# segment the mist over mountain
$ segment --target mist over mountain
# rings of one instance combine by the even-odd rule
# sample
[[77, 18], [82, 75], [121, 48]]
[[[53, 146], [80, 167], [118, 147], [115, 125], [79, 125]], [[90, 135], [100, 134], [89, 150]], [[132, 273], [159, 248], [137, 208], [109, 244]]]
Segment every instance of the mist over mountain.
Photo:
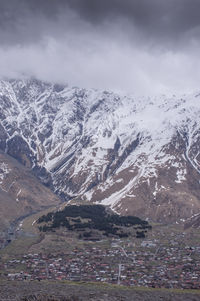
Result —
[[141, 95], [149, 95], [161, 93], [188, 93], [198, 88], [200, 75], [199, 54], [200, 45], [199, 40], [200, 21], [199, 16], [200, 4], [198, 0], [170, 0], [166, 1], [154, 0], [107, 0], [28, 0], [1, 0], [0, 7], [0, 78], [8, 77], [21, 78], [33, 76], [44, 81], [58, 82], [64, 84], [68, 82], [71, 86], [75, 85], [86, 88], [110, 89], [116, 91], [122, 91], [134, 93]]

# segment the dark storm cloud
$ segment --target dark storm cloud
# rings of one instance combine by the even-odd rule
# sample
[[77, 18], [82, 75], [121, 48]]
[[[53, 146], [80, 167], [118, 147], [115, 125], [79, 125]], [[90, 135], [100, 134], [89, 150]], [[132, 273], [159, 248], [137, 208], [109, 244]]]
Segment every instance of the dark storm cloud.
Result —
[[93, 22], [101, 22], [106, 19], [109, 19], [113, 20], [116, 16], [127, 19], [133, 24], [139, 27], [143, 28], [147, 31], [153, 29], [157, 32], [161, 32], [163, 29], [170, 34], [175, 33], [171, 31], [172, 27], [176, 33], [182, 33], [193, 28], [200, 25], [199, 11], [200, 11], [200, 0], [122, 0], [107, 0], [103, 1], [87, 0], [70, 0], [67, 1], [72, 8], [79, 12], [80, 16]]
[[35, 76], [44, 80], [63, 82], [84, 87], [108, 88], [116, 90], [123, 90], [142, 94], [156, 92], [193, 90], [200, 83], [200, 63], [199, 59], [200, 43], [200, 0], [0, 0], [0, 77], [6, 77]]
[[[197, 38], [199, 33], [198, 29], [200, 25], [200, 0], [8, 0], [0, 0], [0, 25], [1, 43], [16, 43], [31, 42], [41, 38], [45, 35], [52, 35], [61, 34], [66, 31], [79, 30], [78, 25], [75, 29], [73, 26], [69, 27], [67, 21], [73, 10], [77, 15], [77, 23], [81, 20], [95, 25], [100, 26], [106, 22], [108, 26], [112, 24], [118, 24], [123, 21], [127, 20], [125, 28], [126, 34], [132, 35], [133, 28], [138, 31], [146, 37], [150, 37], [153, 39], [159, 39], [173, 42], [175, 38], [181, 39], [186, 33], [191, 37]], [[59, 18], [63, 22], [58, 22]]]

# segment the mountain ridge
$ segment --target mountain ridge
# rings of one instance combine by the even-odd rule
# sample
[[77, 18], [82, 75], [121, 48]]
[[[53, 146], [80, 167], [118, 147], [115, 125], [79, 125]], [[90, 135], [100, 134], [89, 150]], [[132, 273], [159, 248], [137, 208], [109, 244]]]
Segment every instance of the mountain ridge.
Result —
[[173, 96], [169, 98], [162, 96], [156, 98], [124, 96], [105, 91], [90, 90], [60, 86], [33, 79], [29, 80], [0, 81], [0, 148], [5, 152], [33, 170], [37, 177], [46, 185], [53, 189], [63, 200], [78, 199], [108, 205], [118, 213], [137, 215], [141, 217], [164, 222], [179, 222], [192, 216], [200, 211], [200, 174], [200, 131], [200, 94], [197, 93], [180, 97]]

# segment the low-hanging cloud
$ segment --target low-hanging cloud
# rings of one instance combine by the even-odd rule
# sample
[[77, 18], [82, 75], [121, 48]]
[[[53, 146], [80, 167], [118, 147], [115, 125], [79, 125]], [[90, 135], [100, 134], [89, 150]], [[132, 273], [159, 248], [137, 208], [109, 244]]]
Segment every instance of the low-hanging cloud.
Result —
[[186, 92], [191, 90], [198, 89], [198, 82], [200, 78], [199, 46], [200, 20], [198, 14], [200, 4], [198, 0], [114, 0], [105, 1], [91, 0], [13, 0], [7, 1], [1, 0], [0, 8], [0, 77], [9, 77], [34, 76], [44, 80], [61, 82], [84, 87], [91, 87], [105, 89], [121, 90], [143, 94], [155, 93]]

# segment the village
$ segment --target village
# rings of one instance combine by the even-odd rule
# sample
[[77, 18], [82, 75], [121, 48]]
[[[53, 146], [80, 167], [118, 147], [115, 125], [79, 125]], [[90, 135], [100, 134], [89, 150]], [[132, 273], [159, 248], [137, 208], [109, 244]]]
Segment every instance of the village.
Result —
[[113, 239], [109, 248], [102, 248], [100, 244], [90, 244], [86, 247], [76, 247], [69, 251], [66, 250], [55, 254], [31, 253], [25, 254], [20, 258], [14, 258], [0, 264], [0, 268], [2, 272], [1, 276], [9, 280], [30, 281], [35, 280], [39, 281], [44, 280], [60, 280], [90, 282], [102, 282], [128, 286], [162, 288], [200, 289], [200, 245], [196, 244], [193, 246], [185, 245], [180, 243], [183, 235], [176, 236], [172, 233], [168, 246], [162, 244], [157, 238], [151, 239], [141, 240], [136, 244], [128, 240]]

